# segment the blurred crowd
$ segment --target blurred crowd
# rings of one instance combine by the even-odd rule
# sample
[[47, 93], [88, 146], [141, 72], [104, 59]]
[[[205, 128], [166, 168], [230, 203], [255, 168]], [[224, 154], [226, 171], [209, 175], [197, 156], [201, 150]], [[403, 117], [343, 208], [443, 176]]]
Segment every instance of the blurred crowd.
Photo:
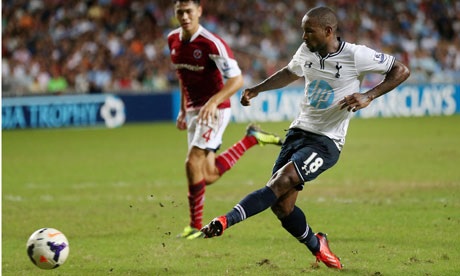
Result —
[[[179, 25], [174, 19], [173, 0], [2, 0], [2, 96], [56, 93], [153, 93], [169, 91], [177, 86], [177, 79], [171, 64], [166, 39], [167, 34]], [[319, 5], [327, 5], [335, 9], [340, 19], [340, 35], [343, 40], [372, 47], [394, 55], [410, 67], [413, 73], [407, 83], [460, 83], [460, 1], [436, 0], [369, 1], [365, 0], [302, 0], [279, 1], [271, 0], [236, 0], [232, 1], [202, 0], [204, 11], [201, 21], [202, 25], [224, 38], [232, 48], [243, 72], [246, 86], [256, 83], [278, 70], [288, 62], [302, 41], [301, 36], [300, 20], [309, 8]], [[364, 79], [364, 85], [373, 85], [381, 80], [381, 75]]]

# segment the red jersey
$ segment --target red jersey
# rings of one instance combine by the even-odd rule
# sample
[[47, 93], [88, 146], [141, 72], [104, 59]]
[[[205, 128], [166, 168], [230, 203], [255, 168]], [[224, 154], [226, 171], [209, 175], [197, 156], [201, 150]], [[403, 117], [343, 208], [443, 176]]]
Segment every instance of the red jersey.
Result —
[[[207, 30], [200, 25], [198, 30], [189, 41], [182, 41], [182, 34], [181, 28], [175, 29], [168, 34], [168, 43], [171, 59], [182, 85], [183, 93], [185, 94], [187, 110], [196, 109], [202, 107], [212, 96], [220, 91], [224, 84], [223, 77], [228, 78], [234, 77], [240, 75], [241, 71], [236, 60], [234, 58], [232, 51], [223, 39]], [[228, 99], [218, 106], [220, 108], [226, 108], [230, 107], [230, 100]]]

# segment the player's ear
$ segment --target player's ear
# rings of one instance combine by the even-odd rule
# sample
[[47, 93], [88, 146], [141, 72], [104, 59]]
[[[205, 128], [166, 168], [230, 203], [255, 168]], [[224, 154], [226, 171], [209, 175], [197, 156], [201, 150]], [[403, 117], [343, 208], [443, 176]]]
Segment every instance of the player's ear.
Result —
[[333, 28], [330, 26], [326, 26], [325, 28], [325, 32], [326, 36], [334, 35], [333, 34]]
[[202, 6], [201, 5], [197, 7], [199, 8], [197, 9], [198, 11], [198, 17], [201, 17], [202, 13]]

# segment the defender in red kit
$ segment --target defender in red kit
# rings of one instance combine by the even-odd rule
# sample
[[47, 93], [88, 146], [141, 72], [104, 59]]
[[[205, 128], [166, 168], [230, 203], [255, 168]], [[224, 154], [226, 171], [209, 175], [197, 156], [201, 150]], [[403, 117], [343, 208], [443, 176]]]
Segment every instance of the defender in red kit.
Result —
[[188, 131], [188, 151], [186, 161], [186, 171], [188, 186], [188, 195], [190, 215], [190, 223], [178, 237], [189, 239], [193, 239], [204, 236], [201, 231], [205, 193], [205, 186], [213, 183], [232, 167], [247, 150], [257, 144], [270, 144], [281, 145], [283, 140], [278, 136], [261, 130], [254, 125], [249, 125], [243, 138], [221, 154], [216, 157], [216, 152], [222, 143], [223, 134], [230, 120], [231, 114], [230, 97], [236, 93], [243, 85], [243, 78], [237, 62], [230, 48], [224, 40], [209, 31], [199, 24], [199, 20], [202, 14], [202, 7], [199, 0], [176, 0], [174, 5], [175, 16], [181, 26], [168, 34], [168, 43], [172, 62], [178, 75], [181, 94], [181, 107], [176, 121], [177, 129]]

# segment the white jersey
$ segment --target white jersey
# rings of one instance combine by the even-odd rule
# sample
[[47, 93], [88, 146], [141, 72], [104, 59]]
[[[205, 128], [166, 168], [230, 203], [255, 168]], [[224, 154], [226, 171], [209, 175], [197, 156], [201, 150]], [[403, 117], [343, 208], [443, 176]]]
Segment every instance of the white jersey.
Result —
[[346, 108], [341, 110], [338, 102], [346, 96], [359, 92], [362, 78], [368, 73], [375, 73], [386, 74], [393, 66], [395, 58], [389, 55], [377, 52], [367, 47], [344, 42], [340, 42], [338, 52], [328, 54], [324, 59], [317, 53], [311, 52], [303, 42], [287, 66], [289, 70], [298, 76], [305, 78], [305, 95], [301, 103], [301, 111], [295, 120], [291, 123], [290, 128], [297, 128], [329, 137], [335, 142], [340, 151], [343, 147], [350, 118], [353, 116], [352, 112], [348, 112]]

